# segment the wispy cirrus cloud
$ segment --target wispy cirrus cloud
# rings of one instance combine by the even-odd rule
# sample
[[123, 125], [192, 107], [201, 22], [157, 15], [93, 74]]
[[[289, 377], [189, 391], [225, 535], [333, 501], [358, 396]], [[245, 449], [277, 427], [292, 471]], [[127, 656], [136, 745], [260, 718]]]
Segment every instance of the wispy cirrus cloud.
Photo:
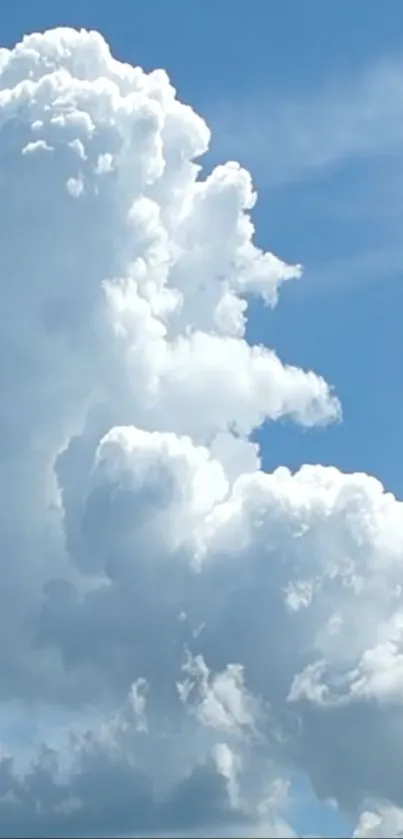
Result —
[[214, 151], [218, 156], [229, 147], [233, 155], [252, 168], [261, 183], [272, 184], [297, 181], [355, 156], [371, 157], [403, 151], [403, 63], [382, 61], [348, 83], [338, 84], [318, 84], [318, 90], [297, 98], [291, 96], [279, 101], [257, 85], [256, 93], [244, 100], [217, 102], [207, 109], [209, 122], [213, 129]]

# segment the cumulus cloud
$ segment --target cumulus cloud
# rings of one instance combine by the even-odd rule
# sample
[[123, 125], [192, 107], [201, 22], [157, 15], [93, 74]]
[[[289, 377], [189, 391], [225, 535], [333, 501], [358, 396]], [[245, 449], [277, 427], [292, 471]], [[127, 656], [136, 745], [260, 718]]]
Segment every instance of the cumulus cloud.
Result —
[[384, 839], [384, 837], [401, 837], [403, 834], [403, 813], [402, 809], [388, 805], [380, 805], [376, 811], [367, 810], [362, 813], [356, 829], [354, 832], [354, 839], [365, 839], [365, 837], [373, 837], [379, 839]]
[[256, 198], [249, 173], [231, 161], [206, 174], [197, 161], [209, 146], [209, 129], [190, 107], [180, 102], [164, 71], [148, 73], [115, 60], [98, 33], [60, 29], [30, 36], [0, 55], [0, 247], [2, 306], [0, 535], [1, 565], [0, 698], [1, 702], [0, 819], [4, 835], [218, 835], [293, 836], [293, 790], [300, 777], [308, 780], [318, 800], [330, 800], [357, 826], [355, 835], [372, 836], [381, 822], [398, 835], [403, 789], [400, 778], [403, 629], [402, 594], [403, 506], [372, 477], [316, 466], [265, 473], [252, 434], [263, 422], [286, 417], [307, 427], [339, 420], [342, 407], [322, 376], [282, 361], [272, 349], [246, 343], [247, 300], [258, 294], [273, 307], [283, 282], [299, 278], [301, 270], [256, 247], [250, 213]]

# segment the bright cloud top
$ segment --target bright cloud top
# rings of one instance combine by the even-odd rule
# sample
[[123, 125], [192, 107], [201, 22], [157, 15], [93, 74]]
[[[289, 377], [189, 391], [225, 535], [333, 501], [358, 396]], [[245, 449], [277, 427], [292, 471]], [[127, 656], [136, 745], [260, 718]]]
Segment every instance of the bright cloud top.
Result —
[[1, 579], [0, 688], [5, 732], [0, 769], [0, 822], [6, 835], [132, 835], [138, 833], [292, 836], [292, 787], [298, 777], [308, 779], [318, 799], [331, 799], [357, 824], [356, 837], [401, 827], [403, 723], [402, 505], [367, 475], [344, 475], [334, 468], [305, 466], [294, 476], [285, 467], [266, 475], [251, 435], [265, 421], [286, 417], [308, 427], [340, 419], [340, 402], [318, 374], [283, 363], [272, 349], [247, 344], [245, 333], [248, 296], [259, 295], [272, 307], [283, 282], [300, 277], [301, 270], [254, 246], [250, 212], [256, 199], [249, 173], [229, 162], [206, 175], [195, 161], [208, 149], [209, 129], [190, 107], [181, 103], [163, 70], [148, 73], [115, 60], [100, 34], [61, 29], [27, 37], [13, 49], [0, 51], [1, 327]]

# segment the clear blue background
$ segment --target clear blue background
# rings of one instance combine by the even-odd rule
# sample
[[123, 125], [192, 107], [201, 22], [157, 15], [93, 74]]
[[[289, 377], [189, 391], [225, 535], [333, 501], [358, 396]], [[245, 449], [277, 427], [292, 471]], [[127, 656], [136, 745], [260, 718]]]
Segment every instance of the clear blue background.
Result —
[[[271, 312], [254, 303], [250, 311], [249, 338], [274, 346], [283, 360], [319, 371], [333, 384], [343, 404], [344, 421], [332, 429], [305, 431], [287, 424], [271, 425], [261, 432], [266, 467], [284, 463], [293, 468], [304, 462], [332, 463], [347, 471], [361, 470], [377, 475], [392, 492], [403, 496], [402, 450], [403, 270], [402, 216], [403, 188], [403, 2], [394, 0], [385, 4], [363, 0], [255, 0], [251, 4], [237, 0], [154, 0], [148, 3], [88, 0], [69, 0], [59, 12], [55, 2], [21, 0], [4, 8], [0, 29], [2, 46], [10, 46], [26, 32], [62, 25], [100, 29], [117, 57], [150, 69], [164, 66], [181, 96], [205, 117], [213, 132], [212, 148], [206, 159], [206, 167], [227, 159], [238, 159], [251, 170], [260, 197], [254, 214], [258, 243], [286, 259], [304, 263], [304, 278], [283, 288], [278, 308]], [[305, 830], [338, 834], [343, 828], [333, 811], [297, 805], [299, 827]]]

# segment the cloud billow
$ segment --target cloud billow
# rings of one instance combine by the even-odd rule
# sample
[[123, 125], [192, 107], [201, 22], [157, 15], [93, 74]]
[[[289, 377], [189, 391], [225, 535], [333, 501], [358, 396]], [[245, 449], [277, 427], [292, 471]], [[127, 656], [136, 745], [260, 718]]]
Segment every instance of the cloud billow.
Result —
[[372, 476], [307, 465], [294, 475], [283, 466], [270, 475], [262, 471], [259, 450], [250, 435], [266, 421], [287, 418], [308, 427], [340, 420], [341, 407], [331, 387], [316, 373], [283, 363], [273, 350], [246, 342], [247, 300], [255, 294], [274, 307], [283, 283], [300, 277], [301, 270], [256, 247], [250, 213], [256, 198], [249, 173], [231, 161], [205, 176], [198, 160], [209, 147], [209, 130], [199, 115], [180, 102], [164, 71], [148, 73], [114, 59], [99, 33], [59, 29], [29, 36], [11, 50], [0, 50], [0, 250], [2, 305], [0, 536], [1, 562], [0, 694], [6, 731], [12, 718], [34, 720], [23, 736], [4, 736], [0, 761], [0, 822], [3, 835], [135, 835], [140, 833], [296, 836], [291, 821], [293, 778], [306, 777], [319, 799], [331, 799], [357, 826], [355, 836], [375, 836], [374, 830], [402, 830], [403, 789], [400, 781], [403, 614], [401, 607], [403, 508]]

